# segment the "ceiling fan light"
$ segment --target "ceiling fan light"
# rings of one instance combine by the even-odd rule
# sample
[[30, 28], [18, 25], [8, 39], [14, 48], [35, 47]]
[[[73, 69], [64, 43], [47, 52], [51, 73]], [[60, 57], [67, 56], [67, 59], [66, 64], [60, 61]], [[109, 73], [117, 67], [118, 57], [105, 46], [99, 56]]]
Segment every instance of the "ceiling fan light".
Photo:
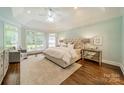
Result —
[[52, 15], [51, 11], [48, 11], [48, 16], [52, 16]]

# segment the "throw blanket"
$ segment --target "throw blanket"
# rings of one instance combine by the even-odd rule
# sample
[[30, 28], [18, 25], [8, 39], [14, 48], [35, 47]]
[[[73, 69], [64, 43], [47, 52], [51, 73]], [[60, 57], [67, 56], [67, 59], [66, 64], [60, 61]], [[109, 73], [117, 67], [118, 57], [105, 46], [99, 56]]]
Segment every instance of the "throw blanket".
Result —
[[54, 48], [49, 48], [44, 51], [44, 53], [51, 56], [55, 58], [58, 58], [63, 60], [68, 64], [70, 64], [70, 62], [72, 58], [76, 58], [77, 56], [76, 51], [74, 49], [66, 47], [56, 47]]

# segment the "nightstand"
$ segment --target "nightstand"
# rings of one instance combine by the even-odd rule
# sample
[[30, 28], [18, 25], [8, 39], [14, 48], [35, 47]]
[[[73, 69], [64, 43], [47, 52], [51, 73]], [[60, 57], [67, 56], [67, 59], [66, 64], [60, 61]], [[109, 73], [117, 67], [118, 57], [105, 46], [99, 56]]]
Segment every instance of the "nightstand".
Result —
[[82, 49], [82, 54], [81, 52], [82, 56], [82, 60], [86, 59], [94, 61], [99, 62], [99, 66], [101, 66], [102, 62], [102, 51], [101, 50], [89, 49]]

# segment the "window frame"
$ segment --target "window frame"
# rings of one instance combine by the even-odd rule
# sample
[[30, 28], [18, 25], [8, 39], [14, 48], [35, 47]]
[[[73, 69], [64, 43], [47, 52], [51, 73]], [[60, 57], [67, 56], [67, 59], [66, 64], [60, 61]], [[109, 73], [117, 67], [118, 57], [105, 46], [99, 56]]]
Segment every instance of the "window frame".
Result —
[[[56, 35], [57, 37], [56, 33], [49, 33], [48, 36], [48, 47], [56, 47], [56, 38], [57, 40]], [[50, 35], [54, 34], [52, 35], [54, 35], [54, 45], [51, 46], [50, 43], [51, 45], [50, 39]]]
[[[3, 39], [4, 43], [4, 48], [10, 48], [15, 47], [17, 49], [19, 46], [19, 30], [18, 26], [13, 25], [8, 23], [4, 23], [4, 41]], [[17, 39], [15, 45], [13, 44], [9, 46], [9, 43], [7, 46], [7, 40], [6, 42], [7, 38], [6, 40], [7, 36], [7, 32], [10, 32], [8, 31], [12, 32], [16, 32], [17, 35], [16, 38]], [[11, 29], [5, 30], [7, 29], [6, 26], [10, 26]], [[13, 33], [12, 35], [14, 36]], [[13, 30], [12, 31], [12, 29], [13, 29]], [[11, 41], [11, 40], [10, 39], [10, 41]], [[8, 46], [10, 47], [7, 47]]]
[[[32, 51], [43, 50], [45, 46], [45, 33], [43, 32], [30, 30], [26, 30], [26, 45], [27, 51], [30, 51], [28, 52]], [[33, 33], [33, 38], [34, 44], [34, 48], [30, 49], [28, 49], [28, 42], [27, 37], [28, 33], [31, 33], [29, 32]], [[40, 33], [41, 35], [42, 40], [40, 41], [43, 41], [41, 45], [42, 47], [41, 48], [36, 46], [40, 46], [37, 42], [38, 38], [37, 40], [36, 37], [37, 35], [35, 34]]]

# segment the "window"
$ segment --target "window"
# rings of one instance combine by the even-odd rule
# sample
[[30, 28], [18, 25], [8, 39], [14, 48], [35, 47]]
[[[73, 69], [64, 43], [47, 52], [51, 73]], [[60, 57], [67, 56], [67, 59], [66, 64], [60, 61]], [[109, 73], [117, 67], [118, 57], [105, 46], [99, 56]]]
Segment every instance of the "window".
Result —
[[35, 35], [35, 39], [36, 49], [40, 49], [44, 47], [44, 37], [43, 33], [37, 32]]
[[44, 33], [40, 32], [28, 31], [27, 32], [27, 40], [26, 38], [27, 44], [27, 50], [29, 51], [36, 50], [40, 50], [44, 48], [44, 44], [45, 38]]
[[49, 36], [49, 47], [55, 47], [56, 45], [56, 34], [54, 33], [50, 33]]
[[18, 28], [12, 25], [6, 24], [4, 26], [4, 47], [7, 48], [13, 47], [17, 48], [18, 46]]

